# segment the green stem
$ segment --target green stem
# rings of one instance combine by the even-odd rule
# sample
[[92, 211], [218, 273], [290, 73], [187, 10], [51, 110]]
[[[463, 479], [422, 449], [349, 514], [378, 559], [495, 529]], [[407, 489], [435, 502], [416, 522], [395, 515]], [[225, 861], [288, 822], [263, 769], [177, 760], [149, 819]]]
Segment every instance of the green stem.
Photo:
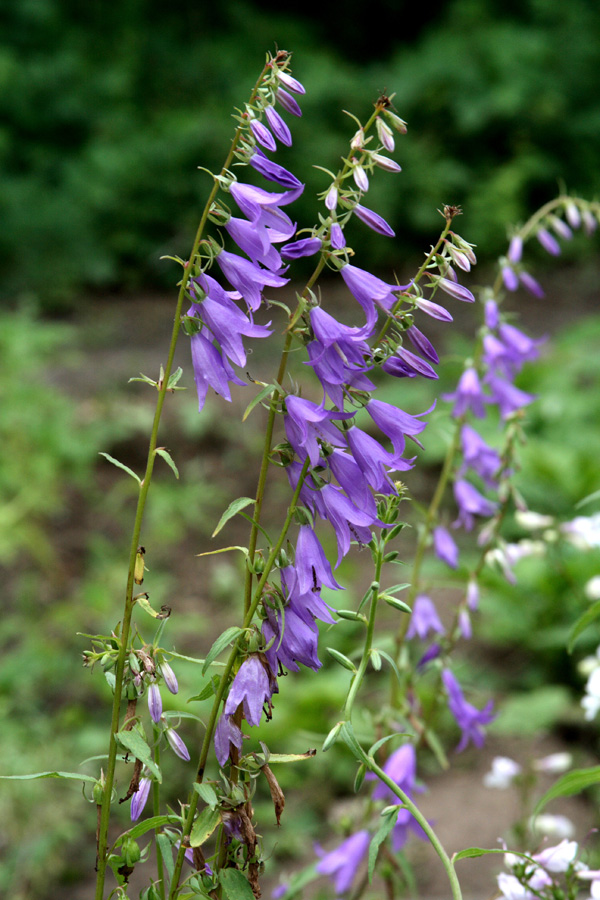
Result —
[[[164, 865], [161, 848], [155, 839], [156, 864], [159, 888], [160, 900], [165, 900]], [[160, 783], [155, 779], [153, 782], [153, 815], [157, 817], [160, 813]], [[154, 761], [159, 768], [160, 765], [160, 730], [155, 726], [153, 726], [154, 750]], [[155, 838], [161, 833], [161, 827], [155, 828]]]
[[461, 888], [453, 865], [438, 837], [426, 818], [421, 812], [408, 795], [404, 793], [392, 779], [378, 766], [373, 757], [365, 755], [364, 761], [368, 768], [401, 800], [403, 805], [411, 814], [422, 828], [440, 859], [448, 877], [452, 894], [453, 900], [462, 900]]
[[374, 635], [382, 566], [383, 562], [383, 550], [381, 537], [378, 547], [375, 571], [375, 578], [371, 587], [372, 594], [371, 598], [366, 638], [359, 667], [352, 680], [344, 708], [344, 717], [346, 721], [351, 721], [353, 706], [367, 669], [371, 653]]
[[[220, 182], [215, 179], [200, 220], [188, 262], [185, 266], [177, 300], [167, 360], [162, 381], [158, 385], [158, 395], [150, 438], [144, 479], [141, 483], [131, 541], [128, 574], [120, 638], [120, 645], [115, 670], [115, 683], [108, 755], [98, 833], [97, 850], [97, 874], [95, 900], [103, 900], [107, 863], [108, 835], [111, 802], [114, 784], [117, 753], [117, 742], [115, 736], [119, 729], [120, 714], [125, 667], [128, 651], [132, 615], [135, 604], [133, 597], [135, 564], [148, 492], [152, 478], [158, 438], [158, 432], [179, 334], [184, 301], [193, 266], [212, 204], [217, 194]], [[236, 148], [242, 133], [242, 125], [235, 133], [230, 150], [220, 174], [227, 171], [233, 159]], [[254, 98], [263, 78], [267, 67], [265, 66], [252, 92]]]

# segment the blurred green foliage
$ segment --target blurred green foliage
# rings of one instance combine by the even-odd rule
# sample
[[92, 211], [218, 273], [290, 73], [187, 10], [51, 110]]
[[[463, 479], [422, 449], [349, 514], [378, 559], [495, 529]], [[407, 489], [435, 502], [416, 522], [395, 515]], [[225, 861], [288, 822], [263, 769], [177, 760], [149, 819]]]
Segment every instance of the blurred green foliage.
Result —
[[[431, 3], [417, 26], [407, 2], [374, 2], [367, 13], [357, 2], [327, 9], [303, 3], [291, 17], [273, 2], [257, 4], [233, 0], [210, 7], [184, 0], [172, 6], [153, 0], [127, 0], [109, 8], [99, 0], [82, 5], [74, 0], [0, 0], [0, 293], [7, 301], [33, 294], [47, 308], [68, 307], [80, 286], [126, 289], [172, 281], [172, 269], [160, 261], [161, 254], [185, 254], [209, 177], [196, 167], [219, 168], [232, 132], [231, 110], [243, 102], [267, 52], [280, 45], [294, 52], [295, 73], [307, 86], [303, 118], [294, 123], [295, 145], [279, 157], [309, 185], [298, 208], [299, 225], [308, 226], [316, 219], [315, 195], [325, 183], [311, 165], [335, 166], [354, 128], [342, 109], [366, 116], [378, 91], [396, 92], [395, 107], [409, 123], [409, 135], [399, 140], [397, 156], [409, 177], [374, 185], [368, 202], [391, 221], [406, 248], [421, 246], [437, 227], [437, 208], [448, 201], [465, 207], [464, 231], [490, 255], [499, 250], [505, 237], [502, 222], [515, 221], [555, 192], [562, 178], [569, 189], [591, 197], [599, 188], [600, 104], [598, 89], [600, 8], [587, 0], [530, 0], [520, 3], [497, 0], [449, 0]], [[361, 229], [361, 248], [379, 265], [397, 264], [398, 245], [389, 247]]]

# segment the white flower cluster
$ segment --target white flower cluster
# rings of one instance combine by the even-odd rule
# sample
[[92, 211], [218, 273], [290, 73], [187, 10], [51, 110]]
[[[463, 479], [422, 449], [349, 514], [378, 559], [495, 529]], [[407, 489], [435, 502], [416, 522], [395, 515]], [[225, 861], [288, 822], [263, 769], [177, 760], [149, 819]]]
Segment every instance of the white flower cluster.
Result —
[[559, 844], [546, 848], [526, 859], [522, 856], [508, 852], [504, 858], [505, 864], [512, 872], [501, 872], [497, 878], [501, 895], [508, 900], [531, 900], [542, 897], [551, 898], [562, 895], [558, 876], [564, 876], [571, 887], [568, 896], [574, 896], [578, 880], [589, 883], [590, 900], [600, 900], [600, 870], [591, 870], [581, 861], [577, 859], [579, 848], [577, 842], [563, 839]]

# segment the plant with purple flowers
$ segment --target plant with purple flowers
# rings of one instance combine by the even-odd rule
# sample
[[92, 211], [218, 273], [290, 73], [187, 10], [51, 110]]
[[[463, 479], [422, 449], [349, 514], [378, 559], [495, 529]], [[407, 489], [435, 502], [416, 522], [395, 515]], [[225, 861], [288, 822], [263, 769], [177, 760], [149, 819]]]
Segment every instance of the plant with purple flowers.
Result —
[[[301, 763], [317, 753], [275, 753], [250, 730], [271, 719], [285, 695], [284, 676], [304, 668], [317, 672], [339, 664], [347, 683], [339, 720], [322, 740], [323, 753], [342, 743], [358, 764], [354, 787], [365, 799], [339, 844], [277, 890], [288, 899], [321, 874], [334, 878], [335, 893], [361, 896], [381, 860], [387, 896], [396, 897], [407, 879], [398, 860], [411, 834], [430, 843], [445, 869], [454, 900], [462, 897], [454, 864], [413, 797], [425, 789], [416, 775], [421, 752], [430, 751], [442, 769], [448, 766], [444, 743], [448, 710], [461, 734], [456, 751], [484, 744], [486, 726], [494, 720], [493, 700], [478, 707], [466, 699], [452, 655], [460, 640], [470, 638], [482, 571], [507, 553], [501, 529], [509, 508], [525, 506], [512, 483], [526, 408], [535, 398], [514, 384], [525, 364], [537, 357], [540, 345], [507, 321], [499, 308], [503, 293], [522, 286], [540, 296], [541, 288], [522, 267], [523, 248], [533, 236], [553, 256], [581, 222], [589, 230], [599, 207], [566, 196], [546, 205], [513, 236], [493, 286], [481, 291], [483, 322], [455, 389], [422, 411], [410, 412], [374, 395], [382, 383], [404, 386], [402, 405], [414, 406], [410, 389], [418, 378], [435, 383], [441, 358], [423, 330], [422, 315], [450, 323], [453, 317], [439, 297], [475, 305], [475, 294], [458, 280], [476, 264], [474, 247], [455, 231], [460, 207], [443, 206], [441, 234], [408, 284], [386, 281], [356, 264], [344, 230], [352, 217], [378, 234], [394, 238], [392, 225], [362, 202], [375, 177], [399, 174], [401, 166], [388, 156], [407, 129], [388, 96], [379, 96], [367, 121], [359, 121], [338, 171], [322, 170], [327, 177], [316, 225], [299, 230], [287, 210], [305, 189], [298, 178], [269, 156], [293, 141], [284, 113], [300, 117], [303, 86], [290, 72], [290, 54], [280, 51], [268, 58], [247, 103], [235, 115], [237, 126], [229, 154], [209, 194], [188, 260], [180, 260], [181, 278], [167, 362], [157, 379], [140, 377], [158, 393], [144, 477], [107, 456], [136, 481], [139, 493], [130, 549], [125, 606], [114, 632], [93, 637], [84, 664], [101, 667], [113, 693], [110, 739], [102, 773], [90, 780], [97, 811], [96, 900], [104, 900], [109, 867], [116, 877], [110, 896], [125, 900], [130, 872], [150, 854], [136, 840], [153, 831], [157, 875], [141, 896], [146, 900], [204, 897], [250, 900], [261, 896], [260, 878], [269, 853], [263, 850], [252, 803], [255, 792], [268, 788], [278, 826], [286, 800], [271, 766]], [[182, 372], [172, 368], [179, 332], [187, 335], [200, 412], [210, 391], [231, 403], [233, 386], [245, 388], [246, 340], [270, 338], [277, 330], [265, 291], [289, 284], [295, 259], [314, 258], [314, 271], [287, 314], [277, 371], [270, 382], [253, 382], [244, 419], [255, 410], [264, 410], [264, 435], [255, 496], [233, 499], [214, 531], [215, 537], [236, 514], [250, 522], [248, 544], [209, 552], [241, 551], [245, 564], [238, 621], [226, 629], [198, 661], [161, 647], [170, 608], [154, 609], [146, 592], [136, 593], [145, 573], [141, 536], [147, 497], [158, 456], [180, 477], [172, 455], [157, 441], [166, 394], [175, 391]], [[453, 431], [430, 507], [421, 508], [409, 583], [394, 583], [390, 567], [401, 563], [391, 542], [408, 526], [409, 491], [395, 476], [413, 469], [417, 458], [406, 447], [417, 447], [431, 417], [443, 415]], [[186, 764], [193, 755], [173, 724], [191, 714], [167, 708], [180, 688], [170, 660], [199, 662], [205, 682], [194, 700], [210, 702], [188, 796], [175, 812], [163, 805], [161, 752], [166, 746]], [[534, 855], [535, 870], [518, 861], [498, 885], [506, 898], [550, 896], [555, 873], [591, 880], [593, 897], [598, 873], [581, 874], [572, 844]], [[336, 609], [332, 597], [345, 588], [342, 563], [354, 547], [369, 560], [370, 584], [354, 609]], [[324, 269], [338, 275], [360, 308], [358, 326], [339, 321], [314, 288]], [[129, 799], [133, 825], [111, 844], [113, 803], [130, 760], [134, 770], [119, 802]], [[441, 568], [461, 585], [461, 598], [449, 614], [438, 603], [435, 575]], [[268, 483], [290, 498], [282, 523], [273, 529], [263, 509]], [[331, 645], [319, 656], [319, 622], [344, 635], [346, 653]], [[384, 664], [392, 681], [386, 700], [357, 709], [368, 687], [381, 698]], [[490, 445], [473, 425], [493, 417], [501, 433], [497, 446]], [[156, 621], [152, 641], [145, 641], [134, 611]], [[267, 188], [240, 180], [244, 168], [250, 179], [265, 179]], [[464, 563], [463, 546], [477, 555], [474, 565]], [[443, 499], [451, 493], [455, 511], [442, 510]], [[152, 815], [138, 823], [151, 797]], [[388, 624], [377, 630], [383, 610]]]

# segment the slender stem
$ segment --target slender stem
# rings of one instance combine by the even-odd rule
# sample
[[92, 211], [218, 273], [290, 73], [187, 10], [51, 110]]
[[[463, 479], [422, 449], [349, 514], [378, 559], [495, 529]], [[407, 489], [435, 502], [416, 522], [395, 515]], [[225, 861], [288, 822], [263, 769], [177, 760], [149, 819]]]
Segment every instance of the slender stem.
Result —
[[425, 816], [421, 812], [408, 795], [401, 790], [398, 786], [375, 761], [372, 756], [365, 756], [364, 760], [368, 768], [401, 800], [403, 805], [412, 815], [424, 831], [442, 863], [447, 874], [454, 900], [462, 900], [461, 888], [453, 865], [438, 837]]
[[383, 556], [382, 542], [380, 537], [376, 559], [375, 578], [371, 587], [372, 591], [366, 637], [361, 660], [358, 669], [353, 678], [344, 708], [344, 717], [347, 721], [351, 721], [353, 706], [357, 695], [365, 675], [371, 654], [371, 650], [373, 642], [375, 626]]
[[[135, 565], [146, 502], [152, 476], [156, 452], [159, 426], [173, 363], [187, 288], [211, 207], [219, 188], [219, 180], [215, 179], [213, 187], [206, 202], [197, 230], [188, 262], [185, 266], [177, 300], [167, 360], [162, 381], [158, 385], [158, 394], [149, 444], [145, 473], [140, 488], [130, 548], [129, 565], [123, 616], [121, 624], [120, 645], [115, 670], [115, 683], [108, 755], [99, 825], [97, 851], [97, 875], [95, 900], [103, 900], [107, 863], [108, 831], [117, 755], [117, 742], [115, 736], [119, 729], [121, 702], [133, 609], [135, 605], [133, 597]], [[236, 131], [221, 174], [229, 168], [242, 133], [242, 125]], [[255, 96], [266, 71], [266, 65], [255, 85], [251, 97]]]

